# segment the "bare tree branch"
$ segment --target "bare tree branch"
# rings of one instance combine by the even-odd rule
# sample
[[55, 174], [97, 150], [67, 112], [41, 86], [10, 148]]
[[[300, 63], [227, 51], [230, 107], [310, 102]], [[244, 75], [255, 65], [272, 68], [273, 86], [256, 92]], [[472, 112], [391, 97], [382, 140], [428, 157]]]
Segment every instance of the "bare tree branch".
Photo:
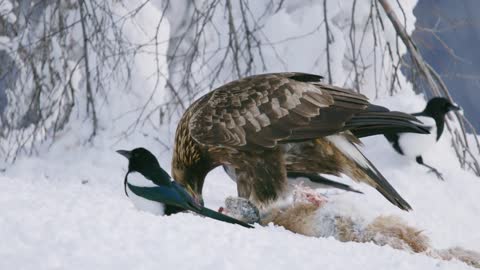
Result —
[[[378, 0], [382, 6], [393, 26], [407, 48], [411, 56], [414, 63], [421, 75], [425, 78], [428, 85], [435, 96], [445, 96], [452, 101], [452, 99], [448, 89], [439, 75], [423, 58], [417, 49], [413, 41], [407, 33], [405, 29], [400, 22], [390, 5], [386, 0]], [[480, 165], [475, 155], [471, 152], [465, 128], [465, 120], [467, 120], [463, 114], [456, 112], [456, 123], [458, 123], [460, 130], [456, 130], [451, 123], [447, 122], [447, 128], [453, 136], [453, 140], [452, 143], [455, 149], [458, 158], [462, 166], [469, 165], [477, 176], [480, 176]], [[477, 149], [480, 149], [480, 145], [477, 139]], [[476, 137], [477, 135], [475, 130], [471, 130]], [[470, 156], [470, 160], [467, 160], [466, 155]]]
[[328, 83], [331, 84], [332, 82], [331, 66], [330, 53], [330, 45], [332, 42], [332, 40], [329, 26], [327, 14], [327, 0], [323, 1], [324, 20], [325, 24], [326, 40], [326, 47], [327, 67], [327, 73]]
[[98, 122], [93, 94], [91, 83], [90, 68], [89, 64], [88, 45], [88, 40], [85, 23], [84, 4], [84, 0], [79, 0], [80, 12], [83, 40], [83, 54], [84, 54], [83, 58], [85, 62], [85, 72], [86, 82], [87, 102], [86, 112], [89, 113], [91, 109], [92, 119], [93, 129], [89, 139], [90, 142], [97, 134]]

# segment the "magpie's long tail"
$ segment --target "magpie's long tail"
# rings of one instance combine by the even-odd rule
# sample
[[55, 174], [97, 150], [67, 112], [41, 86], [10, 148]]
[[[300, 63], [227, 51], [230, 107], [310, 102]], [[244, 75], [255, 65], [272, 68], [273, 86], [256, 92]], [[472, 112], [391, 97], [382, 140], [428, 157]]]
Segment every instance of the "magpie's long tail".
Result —
[[366, 111], [358, 114], [345, 123], [345, 130], [349, 130], [358, 138], [370, 136], [388, 133], [395, 133], [406, 132], [428, 134], [429, 132], [429, 128], [425, 126], [412, 115], [401, 112], [391, 111], [384, 107], [371, 104]]
[[168, 213], [171, 214], [184, 210], [188, 210], [213, 219], [233, 224], [237, 224], [247, 228], [254, 228], [251, 225], [236, 219], [217, 212], [202, 206], [194, 201], [186, 191], [182, 188], [175, 184], [168, 188], [158, 186], [154, 187], [141, 187], [132, 185], [127, 183], [129, 189], [135, 194], [148, 200], [154, 201], [166, 204], [170, 206], [175, 206], [175, 211]]
[[205, 207], [201, 207], [203, 208], [198, 211], [194, 211], [201, 215], [217, 220], [233, 224], [237, 224], [247, 228], [255, 228], [251, 225], [246, 223], [226, 215], [222, 214], [218, 212]]

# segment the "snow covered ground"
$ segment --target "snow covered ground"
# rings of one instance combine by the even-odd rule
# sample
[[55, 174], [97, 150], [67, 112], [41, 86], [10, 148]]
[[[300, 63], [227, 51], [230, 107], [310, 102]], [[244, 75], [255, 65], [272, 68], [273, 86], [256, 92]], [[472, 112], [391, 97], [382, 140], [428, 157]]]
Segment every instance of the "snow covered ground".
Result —
[[[332, 238], [324, 239], [312, 238], [292, 233], [280, 227], [258, 227], [251, 230], [188, 214], [180, 214], [169, 217], [160, 217], [136, 210], [124, 194], [122, 182], [127, 162], [113, 150], [131, 146], [102, 143], [94, 147], [85, 147], [61, 142], [48, 153], [37, 157], [21, 159], [0, 176], [0, 233], [0, 269], [194, 269], [290, 269], [295, 268], [314, 269], [470, 269], [466, 265], [457, 261], [448, 262], [436, 260], [420, 254], [414, 255], [387, 247], [379, 247], [369, 243], [342, 243]], [[480, 179], [460, 169], [449, 144], [448, 136], [444, 136], [435, 150], [426, 155], [424, 159], [444, 172], [446, 181], [442, 182], [423, 168], [395, 153], [382, 137], [366, 139], [366, 153], [415, 210], [409, 213], [402, 212], [391, 205], [373, 189], [365, 185], [358, 185], [347, 179], [342, 180], [360, 189], [366, 194], [330, 192], [330, 196], [344, 212], [367, 219], [386, 214], [399, 215], [412, 225], [424, 230], [436, 248], [459, 246], [480, 251], [480, 206], [477, 202], [480, 188]], [[205, 189], [206, 205], [216, 209], [227, 195], [235, 195], [235, 186], [221, 170], [217, 169], [208, 176]], [[158, 152], [159, 146], [152, 143], [146, 146], [158, 156], [165, 168], [169, 170], [170, 152]]]
[[[127, 163], [115, 150], [143, 146], [151, 150], [159, 159], [166, 170], [170, 171], [171, 152], [150, 137], [143, 137], [140, 133], [160, 132], [142, 127], [125, 141], [118, 136], [137, 116], [130, 113], [117, 121], [112, 121], [145, 103], [146, 98], [152, 96], [155, 102], [160, 103], [164, 93], [154, 90], [155, 80], [151, 75], [153, 58], [139, 55], [137, 60], [132, 91], [127, 93], [109, 92], [109, 102], [99, 110], [101, 130], [92, 145], [85, 145], [85, 141], [76, 138], [89, 137], [82, 118], [74, 120], [51, 147], [39, 146], [39, 155], [34, 157], [22, 156], [0, 176], [0, 269], [261, 269], [472, 269], [459, 261], [440, 261], [421, 254], [413, 254], [368, 243], [342, 243], [332, 238], [312, 238], [292, 233], [280, 227], [257, 227], [251, 230], [184, 213], [168, 217], [160, 217], [136, 210], [123, 192], [123, 179]], [[398, 191], [413, 206], [413, 211], [408, 213], [398, 210], [373, 189], [365, 185], [356, 184], [348, 179], [341, 180], [363, 191], [365, 195], [340, 192], [328, 192], [340, 211], [369, 220], [381, 215], [395, 214], [402, 217], [411, 225], [423, 230], [430, 237], [435, 248], [459, 246], [480, 252], [480, 206], [477, 202], [480, 189], [480, 179], [461, 169], [450, 145], [450, 138], [444, 135], [436, 148], [424, 156], [425, 162], [438, 168], [447, 180], [442, 182], [424, 168], [394, 152], [383, 137], [365, 139], [365, 153]], [[304, 4], [281, 11], [267, 21], [267, 29], [275, 29], [280, 21], [282, 31], [266, 31], [272, 40], [280, 40], [300, 29], [310, 29], [313, 21], [318, 22], [318, 14], [322, 14], [321, 4], [310, 1], [298, 1]], [[351, 11], [348, 1], [330, 1], [333, 30], [338, 37], [332, 45], [336, 53], [333, 65], [338, 82], [344, 81], [352, 68], [341, 59], [348, 58], [347, 42], [349, 30], [346, 21]], [[280, 50], [291, 70], [324, 73], [325, 66], [316, 66], [311, 56], [317, 54], [323, 41], [324, 33], [311, 38], [311, 43], [297, 41], [285, 42]], [[208, 176], [204, 190], [206, 205], [214, 209], [222, 205], [225, 197], [236, 194], [235, 185], [221, 169], [217, 169]], [[399, 95], [374, 101], [397, 110], [420, 111], [424, 105], [424, 100], [407, 89]], [[150, 6], [137, 16], [141, 19], [140, 26], [127, 24], [126, 29], [132, 33], [131, 38], [139, 42], [156, 27], [153, 18], [159, 18], [159, 11]], [[378, 81], [368, 73], [362, 88], [371, 97], [375, 96], [373, 85]], [[171, 146], [175, 122], [164, 130], [159, 136]], [[408, 1], [409, 28], [413, 28], [412, 9], [415, 1]], [[277, 71], [282, 68], [267, 56], [270, 60], [269, 71]], [[366, 18], [369, 12], [362, 9], [356, 19]], [[389, 84], [389, 77], [379, 83], [381, 88]], [[168, 25], [160, 31], [168, 36]], [[164, 56], [166, 48], [162, 48], [160, 55]], [[395, 40], [395, 35], [384, 37]], [[408, 85], [401, 76], [402, 85]], [[365, 60], [373, 61], [370, 55]]]

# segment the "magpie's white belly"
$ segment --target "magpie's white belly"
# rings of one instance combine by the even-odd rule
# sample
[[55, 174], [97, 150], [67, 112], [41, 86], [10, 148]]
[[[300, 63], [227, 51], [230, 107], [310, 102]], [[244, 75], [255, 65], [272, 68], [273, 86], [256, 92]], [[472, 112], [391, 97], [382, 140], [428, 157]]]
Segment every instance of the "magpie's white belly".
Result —
[[426, 152], [434, 146], [436, 142], [437, 132], [436, 125], [434, 119], [429, 117], [423, 117], [421, 116], [416, 118], [421, 121], [427, 126], [431, 127], [430, 134], [406, 133], [400, 133], [398, 142], [405, 156], [412, 157], [416, 157]]
[[[137, 209], [143, 211], [151, 213], [157, 215], [164, 215], [165, 209], [165, 204], [161, 203], [149, 200], [148, 200], [133, 193], [128, 187], [126, 187], [127, 193], [129, 198]], [[156, 185], [151, 181], [147, 179], [140, 173], [132, 172], [127, 176], [127, 182], [132, 185], [143, 187], [155, 187]]]

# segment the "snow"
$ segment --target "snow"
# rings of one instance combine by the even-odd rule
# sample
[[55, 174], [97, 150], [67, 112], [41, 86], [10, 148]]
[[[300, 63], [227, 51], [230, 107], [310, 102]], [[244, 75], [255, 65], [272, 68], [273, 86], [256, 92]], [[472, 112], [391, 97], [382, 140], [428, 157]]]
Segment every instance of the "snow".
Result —
[[[388, 21], [386, 14], [380, 9], [371, 6], [371, 0], [345, 0], [343, 1], [327, 1], [327, 15], [331, 36], [330, 53], [332, 81], [339, 86], [353, 87], [355, 83], [355, 74], [352, 62], [352, 51], [364, 67], [359, 76], [359, 88], [361, 92], [371, 98], [381, 97], [390, 92], [391, 86], [394, 93], [409, 87], [404, 75], [396, 77], [391, 75], [401, 55], [406, 52], [405, 46], [397, 40], [393, 27]], [[260, 48], [252, 48], [253, 62], [249, 61], [243, 50], [238, 65], [242, 70], [251, 64], [253, 73], [262, 73], [284, 71], [293, 71], [320, 74], [327, 77], [326, 30], [323, 18], [324, 10], [323, 1], [301, 0], [303, 1], [251, 1], [248, 15], [245, 19], [250, 22], [250, 27], [257, 32], [254, 43], [259, 42]], [[195, 79], [194, 87], [200, 91], [208, 91], [212, 79], [218, 86], [237, 77], [231, 54], [227, 58], [224, 65], [219, 65], [225, 56], [229, 41], [229, 23], [226, 23], [226, 10], [223, 6], [212, 11], [212, 23], [201, 28], [204, 34], [201, 38], [209, 41], [199, 43], [198, 51], [205, 51], [205, 56], [196, 58], [193, 64], [193, 71]], [[402, 8], [394, 1], [390, 1], [393, 10], [398, 14], [408, 33], [413, 32], [415, 21], [412, 10], [418, 0], [401, 1]], [[197, 29], [191, 27], [187, 29], [188, 24], [172, 23], [171, 34], [179, 39], [183, 39], [185, 30], [189, 30], [186, 38], [194, 39], [193, 35]], [[183, 2], [170, 2], [172, 13], [165, 16], [174, 18], [185, 17], [188, 9]], [[243, 19], [238, 3], [232, 1], [234, 25], [238, 28], [242, 27]], [[175, 47], [179, 56], [192, 54], [191, 44], [187, 42]], [[180, 83], [186, 66], [177, 63], [175, 67], [177, 71], [171, 80]], [[351, 23], [352, 7], [355, 3], [354, 24]], [[276, 6], [281, 2], [284, 7], [276, 11], [272, 6]], [[240, 35], [240, 47], [244, 46], [244, 37]], [[356, 49], [351, 49], [351, 38], [356, 44]], [[370, 17], [381, 18], [370, 24]], [[392, 50], [391, 60], [388, 52], [389, 48]], [[374, 29], [381, 31], [375, 34]], [[206, 6], [206, 1], [200, 2]]]
[[[167, 217], [154, 215], [136, 209], [125, 195], [123, 189], [123, 178], [126, 171], [126, 160], [115, 152], [119, 147], [103, 144], [92, 147], [73, 147], [65, 141], [41, 156], [21, 159], [0, 176], [0, 235], [3, 243], [0, 249], [0, 269], [84, 269], [88, 267], [96, 269], [153, 269], [164, 268], [191, 269], [250, 269], [265, 268], [290, 269], [301, 266], [306, 269], [351, 269], [355, 267], [363, 269], [472, 269], [457, 261], [440, 261], [421, 254], [414, 254], [368, 243], [342, 243], [332, 238], [312, 238], [295, 234], [278, 227], [257, 227], [250, 230], [185, 213]], [[367, 138], [363, 151], [414, 209], [409, 213], [398, 210], [373, 189], [346, 179], [341, 180], [363, 191], [364, 195], [340, 192], [328, 196], [334, 201], [338, 211], [368, 220], [381, 215], [396, 214], [431, 237], [434, 248], [458, 246], [478, 251], [480, 247], [480, 206], [477, 201], [480, 182], [478, 178], [460, 169], [447, 134], [440, 139], [434, 152], [423, 157], [444, 174], [447, 182], [442, 182], [411, 160], [395, 153], [383, 137]], [[207, 177], [204, 197], [207, 206], [217, 209], [228, 195], [235, 195], [235, 185], [220, 167]], [[168, 172], [170, 153], [161, 153], [153, 142], [146, 142], [146, 147], [151, 149]]]
[[0, 50], [7, 50], [9, 49], [8, 45], [10, 44], [11, 40], [9, 37], [5, 36], [0, 36]]
[[[290, 232], [280, 227], [272, 226], [247, 229], [186, 213], [165, 217], [137, 210], [124, 193], [123, 184], [127, 163], [115, 150], [144, 147], [152, 151], [166, 170], [170, 171], [172, 141], [176, 120], [158, 129], [152, 128], [148, 121], [124, 138], [122, 131], [134, 124], [140, 108], [148, 101], [148, 109], [154, 108], [166, 97], [160, 86], [164, 79], [151, 76], [157, 68], [166, 69], [165, 56], [167, 49], [165, 44], [156, 53], [153, 47], [146, 46], [144, 54], [137, 55], [133, 64], [131, 91], [119, 92], [125, 86], [119, 85], [117, 91], [107, 91], [108, 101], [99, 108], [100, 130], [95, 140], [87, 144], [81, 139], [89, 136], [82, 118], [74, 119], [55, 140], [55, 144], [37, 146], [38, 156], [21, 156], [0, 175], [0, 259], [0, 269], [290, 269], [473, 269], [458, 261], [442, 261], [420, 254], [415, 254], [367, 243], [340, 242], [332, 238], [312, 238]], [[412, 212], [401, 211], [387, 201], [374, 189], [345, 178], [330, 177], [350, 185], [366, 194], [336, 192], [328, 195], [330, 200], [335, 202], [336, 211], [368, 221], [382, 215], [396, 215], [425, 232], [432, 239], [432, 246], [438, 249], [459, 246], [480, 252], [480, 206], [478, 202], [479, 178], [461, 168], [451, 147], [449, 134], [444, 134], [431, 152], [425, 153], [423, 161], [441, 170], [446, 181], [442, 182], [413, 160], [396, 153], [382, 136], [365, 139], [362, 151], [397, 190], [414, 207]], [[291, 39], [280, 44], [278, 50], [288, 67], [280, 63], [272, 50], [264, 51], [268, 72], [283, 69], [327, 74], [323, 58], [315, 59], [325, 44], [323, 27], [319, 33], [306, 39]], [[273, 44], [293, 35], [306, 32], [319, 23], [323, 11], [321, 3], [305, 0], [286, 3], [286, 7], [273, 15], [265, 17], [263, 32]], [[328, 1], [329, 17], [335, 39], [332, 44], [334, 81], [337, 85], [351, 85], [351, 69], [348, 40], [351, 1]], [[361, 89], [378, 104], [404, 111], [421, 111], [425, 105], [423, 97], [414, 94], [403, 76], [398, 79], [406, 89], [393, 97], [385, 96], [392, 78], [369, 69], [365, 73]], [[208, 174], [203, 193], [207, 208], [218, 209], [226, 197], [236, 194], [235, 185], [220, 167]], [[125, 23], [125, 31], [130, 31], [131, 43], [145, 42], [154, 33], [161, 14], [153, 1], [136, 15], [138, 21]], [[414, 20], [412, 10], [416, 1], [402, 1], [407, 17], [407, 30], [412, 31]], [[362, 5], [371, 1], [357, 4], [356, 24], [365, 21], [368, 13]], [[390, 41], [394, 52], [395, 37], [386, 23], [385, 39]], [[264, 2], [252, 3], [252, 13], [262, 13]], [[159, 33], [166, 37], [170, 32], [168, 22], [162, 22]], [[367, 63], [372, 64], [371, 47], [361, 52]], [[226, 68], [220, 78], [231, 79], [230, 69]], [[132, 2], [117, 10], [123, 15]], [[217, 21], [225, 14], [223, 9], [215, 14]], [[82, 84], [82, 78], [74, 77], [74, 85]], [[224, 23], [216, 23], [220, 31], [228, 26]], [[76, 110], [84, 107], [84, 100], [79, 100]], [[158, 142], [158, 137], [168, 145], [168, 150]], [[377, 94], [376, 88], [386, 90]], [[194, 70], [201, 75], [201, 67]], [[153, 52], [162, 57], [152, 57]], [[355, 33], [358, 41], [361, 33]], [[154, 116], [152, 122], [159, 122]]]
[[14, 13], [12, 12], [13, 8], [13, 5], [11, 1], [7, 0], [4, 0], [0, 1], [0, 15], [6, 19], [9, 23], [13, 23], [16, 21], [16, 17]]

